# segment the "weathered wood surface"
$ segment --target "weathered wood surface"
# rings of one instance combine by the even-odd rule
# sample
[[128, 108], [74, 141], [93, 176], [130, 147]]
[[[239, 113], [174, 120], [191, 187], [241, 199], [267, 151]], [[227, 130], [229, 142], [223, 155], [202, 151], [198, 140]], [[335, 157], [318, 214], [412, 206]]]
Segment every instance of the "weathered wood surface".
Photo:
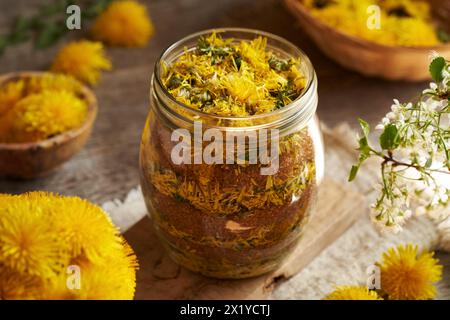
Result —
[[265, 297], [282, 281], [289, 278], [304, 267], [351, 225], [364, 210], [360, 210], [365, 204], [365, 197], [330, 180], [325, 180], [321, 186], [318, 197], [319, 201], [310, 222], [306, 225], [304, 234], [296, 250], [283, 264], [278, 270], [259, 277], [243, 280], [218, 280], [204, 277], [193, 273], [181, 267], [172, 261], [160, 243], [152, 228], [150, 219], [143, 219], [124, 235], [135, 251], [140, 261], [140, 269], [137, 275], [137, 286], [136, 299], [261, 299]]
[[[32, 181], [14, 181], [0, 180], [0, 192], [17, 193], [32, 190], [46, 190], [85, 197], [98, 203], [114, 198], [121, 198], [138, 183], [138, 157], [139, 141], [147, 110], [149, 82], [155, 60], [164, 48], [187, 34], [207, 28], [231, 26], [255, 28], [275, 33], [288, 39], [303, 49], [310, 57], [316, 69], [319, 79], [319, 114], [322, 120], [330, 126], [342, 121], [348, 121], [356, 126], [358, 117], [362, 117], [374, 123], [385, 113], [394, 97], [405, 99], [414, 95], [425, 84], [411, 84], [366, 78], [341, 68], [321, 54], [298, 26], [294, 18], [279, 0], [154, 0], [147, 3], [157, 31], [155, 36], [147, 47], [134, 49], [107, 48], [108, 55], [113, 59], [114, 71], [104, 74], [101, 82], [95, 88], [100, 108], [92, 137], [83, 151], [49, 177]], [[0, 73], [22, 70], [44, 70], [48, 67], [55, 52], [62, 42], [48, 50], [34, 50], [30, 42], [7, 50], [0, 58]], [[17, 14], [26, 14], [35, 10], [36, 6], [47, 0], [1, 0], [0, 5], [0, 34], [6, 30]], [[84, 30], [71, 33], [70, 38], [80, 38], [86, 35], [89, 24], [82, 24]]]

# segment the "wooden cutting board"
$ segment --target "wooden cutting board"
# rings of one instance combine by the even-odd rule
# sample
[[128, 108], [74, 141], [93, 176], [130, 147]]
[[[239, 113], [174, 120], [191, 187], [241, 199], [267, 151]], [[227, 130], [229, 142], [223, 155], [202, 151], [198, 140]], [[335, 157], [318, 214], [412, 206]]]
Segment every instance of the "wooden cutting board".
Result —
[[363, 196], [331, 180], [325, 180], [320, 186], [317, 207], [296, 250], [284, 263], [278, 270], [259, 277], [242, 280], [217, 280], [195, 274], [181, 267], [171, 260], [165, 252], [152, 228], [150, 219], [145, 218], [125, 233], [125, 237], [134, 249], [140, 262], [140, 269], [137, 274], [137, 282], [136, 299], [263, 299], [279, 284], [284, 280], [296, 274], [317, 256], [324, 249], [336, 239], [350, 226], [364, 210], [366, 203]]

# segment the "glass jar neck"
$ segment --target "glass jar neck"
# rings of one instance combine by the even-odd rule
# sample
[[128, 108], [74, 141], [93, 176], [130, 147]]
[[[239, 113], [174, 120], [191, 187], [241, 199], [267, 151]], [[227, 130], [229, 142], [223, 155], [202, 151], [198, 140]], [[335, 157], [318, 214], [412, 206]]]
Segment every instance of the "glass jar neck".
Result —
[[[174, 44], [164, 51], [156, 63], [151, 84], [152, 88], [151, 93], [152, 106], [166, 122], [175, 128], [184, 128], [191, 129], [195, 121], [201, 121], [204, 128], [214, 128], [225, 131], [244, 131], [264, 129], [279, 129], [280, 135], [289, 134], [295, 127], [295, 131], [306, 126], [314, 115], [318, 104], [317, 83], [317, 78], [309, 58], [293, 44], [275, 35], [259, 31], [247, 29], [233, 29], [207, 30], [187, 37]], [[169, 65], [188, 50], [195, 50], [198, 38], [203, 35], [211, 34], [213, 32], [220, 33], [223, 38], [233, 38], [237, 41], [244, 40], [251, 40], [258, 36], [266, 37], [268, 48], [285, 57], [300, 58], [301, 64], [300, 69], [307, 79], [305, 88], [301, 95], [289, 104], [273, 112], [243, 117], [222, 116], [206, 113], [183, 104], [176, 100], [166, 89], [162, 83], [163, 64]]]

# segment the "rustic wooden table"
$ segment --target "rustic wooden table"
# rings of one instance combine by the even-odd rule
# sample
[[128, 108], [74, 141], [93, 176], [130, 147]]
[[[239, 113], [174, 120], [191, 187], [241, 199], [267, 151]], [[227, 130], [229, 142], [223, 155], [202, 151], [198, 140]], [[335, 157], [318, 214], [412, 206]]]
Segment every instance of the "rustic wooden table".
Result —
[[[155, 60], [164, 48], [179, 39], [193, 32], [214, 27], [242, 27], [259, 29], [277, 34], [289, 40], [304, 50], [313, 62], [319, 79], [319, 116], [329, 127], [346, 120], [356, 127], [359, 116], [374, 124], [386, 113], [394, 97], [404, 101], [416, 95], [427, 83], [391, 82], [362, 76], [342, 68], [324, 56], [299, 27], [294, 17], [289, 13], [280, 0], [146, 0], [149, 10], [157, 31], [155, 36], [147, 47], [134, 49], [108, 48], [107, 52], [113, 62], [114, 70], [104, 74], [100, 83], [95, 89], [99, 102], [100, 110], [93, 134], [85, 149], [58, 170], [48, 177], [31, 181], [0, 180], [0, 193], [19, 193], [32, 190], [47, 190], [69, 195], [77, 195], [98, 203], [115, 198], [121, 198], [133, 187], [139, 183], [138, 162], [139, 142], [147, 111], [150, 78]], [[47, 69], [57, 49], [63, 43], [46, 50], [34, 50], [30, 42], [7, 50], [0, 58], [0, 73], [22, 70], [43, 70]], [[48, 0], [0, 0], [0, 33], [7, 31], [15, 16], [34, 11], [39, 4]], [[86, 31], [72, 31], [68, 38], [80, 38], [87, 35]], [[88, 25], [84, 23], [83, 28], [87, 29]]]

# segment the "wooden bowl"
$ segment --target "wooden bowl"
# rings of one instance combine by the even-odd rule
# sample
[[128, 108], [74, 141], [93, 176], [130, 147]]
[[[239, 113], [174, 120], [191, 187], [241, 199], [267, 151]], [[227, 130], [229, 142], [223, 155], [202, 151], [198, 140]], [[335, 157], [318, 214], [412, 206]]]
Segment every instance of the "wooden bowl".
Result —
[[[334, 60], [341, 65], [347, 68], [368, 76], [375, 76], [393, 80], [419, 81], [430, 79], [428, 68], [430, 63], [429, 56], [431, 51], [435, 51], [446, 58], [450, 58], [450, 44], [446, 44], [430, 47], [411, 47], [389, 46], [376, 43], [360, 38], [346, 34], [329, 26], [312, 16], [307, 8], [303, 5], [301, 0], [283, 0], [288, 8], [298, 19], [301, 26], [323, 52], [330, 58]], [[430, 1], [438, 4], [440, 12], [435, 16], [438, 21], [442, 21], [443, 27], [449, 27], [448, 22], [450, 14], [450, 1], [444, 2], [434, 1]]]
[[[0, 143], [0, 177], [6, 177], [28, 179], [44, 176], [51, 172], [54, 169], [68, 160], [79, 151], [84, 146], [90, 135], [96, 118], [98, 107], [96, 98], [92, 91], [84, 85], [81, 89], [81, 98], [87, 102], [88, 108], [87, 116], [82, 126], [42, 141], [25, 143]], [[43, 75], [43, 72], [22, 72], [18, 73], [11, 73], [0, 76], [0, 88], [7, 82], [29, 77]]]

